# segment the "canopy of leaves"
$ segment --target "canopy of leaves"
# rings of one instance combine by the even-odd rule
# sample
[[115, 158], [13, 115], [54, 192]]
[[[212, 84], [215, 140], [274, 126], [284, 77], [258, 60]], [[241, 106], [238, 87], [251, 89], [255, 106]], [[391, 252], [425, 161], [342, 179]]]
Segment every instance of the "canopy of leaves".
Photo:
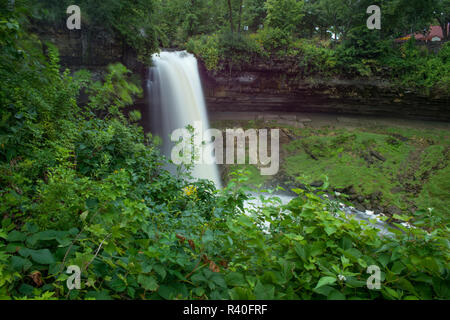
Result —
[[291, 32], [297, 29], [304, 15], [303, 11], [304, 5], [304, 1], [294, 0], [267, 0], [265, 5], [267, 10], [266, 24], [270, 27], [277, 28]]

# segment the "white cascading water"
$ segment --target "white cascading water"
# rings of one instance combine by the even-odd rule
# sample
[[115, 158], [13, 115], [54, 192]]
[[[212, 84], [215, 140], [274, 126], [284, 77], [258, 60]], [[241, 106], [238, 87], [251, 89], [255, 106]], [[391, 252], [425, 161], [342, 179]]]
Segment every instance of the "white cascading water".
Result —
[[[185, 51], [178, 52], [162, 52], [153, 56], [153, 66], [150, 70], [148, 85], [149, 104], [151, 109], [150, 116], [151, 125], [153, 133], [160, 136], [163, 141], [162, 148], [163, 153], [169, 158], [174, 145], [169, 139], [174, 130], [184, 128], [189, 125], [194, 126], [195, 121], [200, 121], [204, 131], [210, 128], [196, 58]], [[352, 216], [359, 220], [367, 221], [375, 218], [376, 222], [370, 224], [379, 230], [380, 234], [387, 235], [391, 234], [387, 229], [387, 225], [376, 217], [374, 217], [372, 212], [361, 212], [351, 207], [346, 207], [341, 203], [341, 210], [345, 212], [348, 217]], [[213, 181], [217, 187], [221, 188], [221, 181], [217, 165], [203, 165], [194, 166], [192, 174], [195, 178], [206, 179]], [[246, 202], [246, 211], [262, 206], [262, 204], [258, 198], [259, 194], [254, 194], [254, 199]], [[285, 195], [277, 195], [281, 200], [283, 204], [287, 204], [293, 197]]]
[[[163, 142], [162, 147], [163, 154], [170, 158], [171, 152], [174, 145], [170, 140], [170, 136], [174, 130], [184, 128], [189, 125], [194, 126], [194, 122], [201, 122], [204, 131], [209, 129], [209, 124], [204, 97], [199, 74], [196, 57], [184, 51], [177, 52], [162, 52], [153, 56], [153, 67], [150, 68], [150, 75], [148, 83], [148, 91], [149, 103], [151, 110], [150, 114], [152, 131], [161, 137]], [[194, 178], [205, 179], [212, 180], [219, 189], [221, 185], [221, 181], [218, 168], [216, 164], [211, 165], [205, 164], [196, 164], [193, 169], [192, 174]]]

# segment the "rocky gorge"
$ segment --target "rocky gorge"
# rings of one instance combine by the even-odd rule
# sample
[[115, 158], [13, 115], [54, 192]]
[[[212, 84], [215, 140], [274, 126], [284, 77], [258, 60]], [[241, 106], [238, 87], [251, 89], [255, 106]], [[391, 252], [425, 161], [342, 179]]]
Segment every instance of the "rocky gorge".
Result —
[[[357, 79], [334, 78], [330, 79], [306, 78], [302, 75], [302, 71], [292, 60], [258, 59], [231, 73], [209, 71], [199, 57], [199, 69], [209, 115], [214, 119], [225, 113], [236, 113], [233, 117], [248, 121], [260, 121], [260, 125], [265, 126], [267, 122], [274, 121], [289, 127], [283, 131], [281, 144], [286, 145], [304, 136], [293, 134], [290, 129], [299, 129], [310, 126], [310, 119], [315, 115], [322, 116], [326, 114], [340, 122], [352, 121], [352, 117], [365, 117], [370, 119], [389, 118], [399, 121], [403, 119], [450, 122], [450, 97], [436, 93], [425, 94], [413, 90], [398, 87], [383, 78]], [[144, 95], [136, 100], [130, 110], [138, 109], [142, 115], [141, 123], [145, 131], [152, 131], [147, 120], [150, 116], [147, 93], [145, 89], [150, 68], [138, 61], [136, 53], [124, 43], [101, 32], [86, 34], [81, 31], [61, 32], [51, 28], [39, 33], [41, 39], [55, 44], [59, 49], [62, 66], [74, 71], [81, 69], [87, 69], [100, 78], [109, 63], [120, 62], [127, 66], [140, 81], [143, 88]], [[418, 206], [407, 198], [418, 197], [423, 189], [412, 182], [413, 176], [405, 173], [405, 179], [399, 176], [400, 182], [391, 186], [385, 185], [377, 185], [364, 189], [350, 182], [345, 184], [335, 183], [330, 186], [328, 194], [334, 198], [334, 192], [346, 195], [347, 200], [360, 210], [366, 209], [393, 214]], [[321, 188], [324, 182], [318, 174], [312, 174], [311, 181], [299, 182], [296, 178], [296, 171], [289, 172], [285, 167], [269, 185], [282, 184], [288, 188], [305, 186]], [[358, 156], [370, 167], [384, 166], [386, 155], [374, 148]], [[313, 163], [320, 163], [323, 156], [310, 152], [303, 146], [297, 146], [297, 150], [303, 149]], [[426, 184], [430, 176], [442, 169], [438, 166], [428, 172], [420, 182]], [[282, 162], [293, 155], [282, 150]], [[420, 167], [421, 155], [414, 163], [414, 167]], [[400, 198], [407, 199], [388, 204], [388, 202]], [[401, 143], [408, 144], [401, 139], [394, 138]], [[336, 176], [333, 182], [342, 182]], [[246, 114], [257, 115], [245, 118]], [[397, 168], [399, 163], [391, 167]], [[330, 125], [328, 120], [324, 123]], [[386, 194], [392, 194], [386, 198]]]

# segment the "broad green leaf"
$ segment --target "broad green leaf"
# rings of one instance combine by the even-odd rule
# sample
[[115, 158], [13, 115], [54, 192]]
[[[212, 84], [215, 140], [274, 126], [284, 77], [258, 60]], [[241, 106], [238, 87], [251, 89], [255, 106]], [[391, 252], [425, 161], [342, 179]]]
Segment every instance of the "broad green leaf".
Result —
[[7, 239], [10, 242], [23, 242], [26, 238], [26, 234], [15, 230], [13, 230], [8, 234]]
[[32, 259], [36, 262], [40, 264], [49, 265], [54, 263], [55, 261], [54, 257], [48, 249], [42, 249], [40, 250], [30, 250], [30, 254]]
[[97, 300], [113, 300], [109, 294], [107, 290], [102, 290], [100, 291], [90, 291], [86, 294], [86, 298], [93, 298]]
[[254, 293], [257, 300], [270, 300], [274, 299], [275, 292], [275, 288], [274, 286], [269, 284], [265, 285], [264, 285], [259, 281], [258, 281], [255, 287]]
[[31, 297], [32, 296], [34, 291], [34, 287], [30, 285], [24, 283], [19, 287], [19, 291], [20, 293], [29, 297]]
[[366, 281], [358, 280], [356, 278], [352, 277], [347, 277], [347, 280], [345, 282], [346, 286], [348, 286], [353, 288], [357, 288], [366, 287], [367, 285]]
[[28, 259], [17, 256], [12, 256], [11, 259], [11, 267], [15, 270], [19, 272], [26, 272], [32, 265], [31, 261], [28, 260]]
[[400, 261], [396, 261], [396, 263], [395, 261], [392, 267], [391, 270], [394, 274], [401, 274], [401, 273], [405, 268], [404, 264], [401, 262]]
[[112, 289], [117, 292], [121, 292], [125, 291], [126, 287], [126, 285], [124, 281], [120, 279], [117, 275], [115, 275], [112, 280], [108, 282], [108, 286]]
[[382, 287], [382, 291], [384, 290], [388, 295], [395, 299], [399, 299], [400, 296], [399, 295], [397, 291], [386, 286], [384, 286]]
[[313, 291], [317, 293], [328, 297], [329, 293], [336, 289], [333, 288], [333, 287], [326, 285], [313, 289]]
[[325, 285], [329, 285], [333, 284], [338, 280], [334, 277], [326, 276], [324, 277], [322, 277], [318, 282], [315, 288], [316, 289], [321, 287]]
[[225, 276], [226, 283], [231, 286], [241, 286], [243, 287], [247, 285], [243, 274], [238, 272], [231, 272]]
[[224, 278], [223, 275], [215, 273], [211, 276], [210, 281], [212, 281], [220, 287], [225, 288], [227, 288], [227, 286]]
[[338, 291], [339, 290], [333, 289], [329, 294], [327, 298], [329, 300], [346, 300], [346, 299], [345, 295]]
[[158, 288], [158, 284], [155, 278], [151, 276], [143, 275], [142, 274], [138, 276], [138, 283], [141, 284], [144, 289], [151, 291], [156, 291]]
[[206, 231], [202, 238], [202, 242], [205, 244], [209, 242], [212, 242], [214, 239], [214, 233], [210, 230], [206, 230]]
[[177, 294], [178, 294], [176, 289], [170, 286], [165, 285], [161, 285], [158, 290], [158, 293], [162, 298], [167, 300], [171, 300], [177, 296]]

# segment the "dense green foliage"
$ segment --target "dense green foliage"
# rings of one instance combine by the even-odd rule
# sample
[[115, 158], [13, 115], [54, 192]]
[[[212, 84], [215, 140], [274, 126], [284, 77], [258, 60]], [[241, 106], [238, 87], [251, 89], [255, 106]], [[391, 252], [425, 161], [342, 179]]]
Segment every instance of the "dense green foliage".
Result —
[[422, 88], [428, 90], [433, 89], [437, 92], [442, 92], [448, 95], [450, 91], [450, 42], [445, 43], [441, 50], [438, 54], [431, 54], [424, 50], [418, 48], [410, 41], [400, 48], [400, 50], [391, 55], [382, 58], [390, 68], [390, 71], [394, 77], [401, 79], [402, 83], [420, 90]]
[[[232, 72], [258, 60], [268, 62], [286, 60], [298, 67], [300, 75], [306, 77], [334, 77], [355, 78], [379, 77], [391, 80], [394, 84], [421, 90], [425, 93], [437, 93], [450, 94], [448, 51], [445, 46], [439, 54], [430, 53], [424, 48], [418, 48], [412, 44], [400, 45], [393, 40], [415, 32], [425, 32], [430, 25], [446, 26], [450, 22], [449, 0], [379, 0], [375, 2], [368, 0], [275, 0], [138, 0], [112, 0], [102, 1], [101, 5], [92, 0], [82, 0], [78, 4], [82, 10], [82, 37], [88, 44], [99, 32], [119, 40], [136, 51], [140, 60], [145, 63], [150, 64], [150, 55], [163, 47], [186, 48], [201, 58], [210, 70]], [[41, 1], [17, 0], [15, 6], [29, 11], [32, 23], [37, 28], [50, 25], [57, 29], [65, 28], [66, 8], [72, 3], [68, 0], [61, 1], [45, 0]], [[370, 30], [366, 27], [367, 9], [372, 4], [380, 5], [382, 12], [382, 30]], [[444, 27], [444, 37], [450, 38]]]
[[[102, 81], [94, 82], [87, 70], [72, 74], [67, 70], [61, 73], [56, 49], [22, 30], [23, 17], [8, 10], [2, 10], [0, 18], [0, 191], [0, 299], [324, 299], [446, 299], [450, 298], [448, 263], [449, 256], [448, 227], [428, 215], [414, 222], [428, 226], [427, 231], [417, 228], [397, 230], [394, 239], [380, 237], [376, 230], [346, 219], [333, 203], [325, 201], [315, 195], [298, 190], [298, 196], [284, 207], [274, 199], [244, 214], [245, 189], [239, 187], [246, 177], [240, 172], [224, 190], [218, 191], [210, 181], [192, 181], [184, 167], [175, 176], [164, 169], [167, 162], [160, 154], [154, 142], [133, 122], [140, 118], [136, 111], [125, 117], [121, 112], [141, 90], [129, 80], [126, 68], [119, 64], [110, 66], [108, 75]], [[367, 290], [367, 267], [372, 264], [381, 267], [382, 290]], [[82, 273], [81, 290], [68, 290], [66, 269], [71, 265], [80, 266]], [[81, 106], [76, 103], [82, 89], [88, 93], [90, 101]], [[269, 230], [264, 230], [263, 221], [271, 222]]]
[[[417, 89], [426, 93], [434, 92], [448, 95], [450, 89], [448, 55], [448, 44], [444, 45], [438, 54], [428, 52], [427, 48], [417, 46], [413, 42], [395, 43], [394, 39], [411, 33], [411, 30], [424, 33], [430, 24], [440, 24], [443, 20], [448, 21], [448, 9], [443, 7], [445, 1], [379, 1], [382, 9], [382, 30], [369, 30], [366, 25], [366, 9], [373, 2], [367, 1], [342, 1], [330, 0], [302, 1], [268, 1], [262, 6], [264, 14], [259, 16], [258, 27], [248, 31], [238, 30], [234, 36], [218, 37], [210, 32], [201, 32], [187, 40], [186, 48], [204, 60], [208, 69], [217, 71], [222, 70], [230, 71], [230, 65], [243, 66], [258, 61], [270, 63], [274, 60], [288, 61], [299, 68], [299, 74], [305, 77], [334, 77], [359, 78], [376, 77], [389, 79], [396, 85]], [[244, 6], [243, 20], [239, 25], [255, 24], [247, 19], [246, 10], [253, 10], [253, 1], [249, 7]], [[221, 33], [221, 23], [216, 26], [215, 32]], [[236, 41], [225, 41], [233, 37]]]
[[224, 32], [207, 36], [201, 36], [197, 38], [191, 38], [187, 44], [187, 48], [189, 51], [199, 53], [204, 61], [208, 69], [213, 70], [219, 70], [221, 69], [229, 71], [231, 75], [233, 70], [238, 70], [242, 67], [251, 63], [255, 57], [263, 53], [257, 41], [248, 38], [242, 34], [232, 33], [225, 31]]
[[295, 0], [267, 0], [265, 6], [267, 10], [267, 14], [266, 21], [268, 27], [281, 29], [287, 32], [292, 32], [297, 29], [304, 15], [304, 2]]
[[[82, 0], [75, 3], [80, 7], [82, 23], [81, 31], [87, 43], [94, 40], [98, 33], [108, 34], [111, 37], [122, 41], [136, 51], [140, 60], [147, 63], [151, 54], [158, 50], [159, 44], [159, 40], [162, 35], [160, 29], [154, 22], [155, 1], [151, 0], [106, 0], [101, 2], [88, 0]], [[28, 0], [18, 0], [15, 5], [20, 8], [23, 6], [30, 11], [32, 21], [39, 29], [48, 25], [53, 26], [58, 29], [65, 29], [66, 21], [68, 17], [66, 10], [69, 6], [74, 4], [71, 0], [42, 0], [38, 1]]]

